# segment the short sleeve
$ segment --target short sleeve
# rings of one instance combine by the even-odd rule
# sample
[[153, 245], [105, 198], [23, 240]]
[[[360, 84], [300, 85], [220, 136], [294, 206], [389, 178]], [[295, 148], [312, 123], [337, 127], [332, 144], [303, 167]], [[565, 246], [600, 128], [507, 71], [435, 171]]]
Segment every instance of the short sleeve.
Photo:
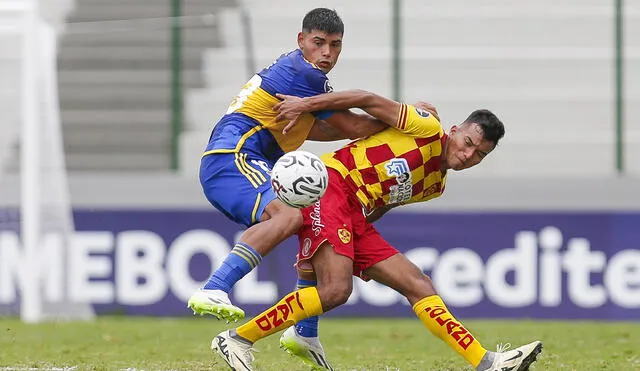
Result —
[[438, 134], [442, 131], [442, 127], [439, 121], [431, 114], [427, 111], [407, 104], [402, 104], [399, 116], [395, 126], [399, 130], [413, 136], [422, 137], [427, 137]]
[[[305, 68], [301, 73], [301, 75], [297, 82], [293, 87], [292, 95], [304, 97], [333, 92], [333, 89], [327, 76], [320, 70], [316, 68]], [[311, 113], [316, 118], [323, 120], [329, 117], [333, 114], [333, 111], [319, 111]]]

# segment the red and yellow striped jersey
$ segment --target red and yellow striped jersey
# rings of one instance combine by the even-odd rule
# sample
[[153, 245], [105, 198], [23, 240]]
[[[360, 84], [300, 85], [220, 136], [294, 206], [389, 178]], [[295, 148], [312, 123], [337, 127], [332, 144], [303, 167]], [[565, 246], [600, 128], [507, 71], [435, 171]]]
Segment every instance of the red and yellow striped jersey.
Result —
[[327, 166], [336, 170], [341, 174], [364, 206], [369, 211], [382, 206], [426, 201], [440, 196], [445, 188], [446, 174], [441, 171], [442, 154], [447, 137], [439, 121], [428, 112], [403, 103], [396, 125], [366, 138], [357, 140], [335, 152], [326, 154], [322, 158]]

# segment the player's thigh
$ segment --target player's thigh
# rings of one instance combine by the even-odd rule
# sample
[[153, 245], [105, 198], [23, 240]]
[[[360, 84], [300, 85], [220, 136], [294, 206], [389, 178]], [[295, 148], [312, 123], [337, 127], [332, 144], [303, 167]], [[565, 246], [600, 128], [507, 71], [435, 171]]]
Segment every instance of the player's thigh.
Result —
[[303, 223], [298, 232], [298, 237], [300, 245], [297, 258], [297, 267], [300, 271], [308, 273], [315, 273], [324, 310], [328, 310], [343, 303], [348, 299], [352, 289], [352, 282], [354, 247], [351, 235], [352, 215], [359, 210], [359, 202], [350, 198], [339, 175], [335, 172], [330, 171], [329, 178], [329, 184], [324, 196], [315, 205], [302, 209]]
[[300, 210], [289, 206], [285, 204], [281, 201], [279, 199], [275, 198], [265, 206], [264, 211], [261, 216], [260, 221], [265, 221], [269, 219], [274, 218], [280, 217], [286, 222], [298, 225], [298, 227], [302, 224], [303, 220], [302, 215]]
[[273, 164], [259, 156], [240, 152], [236, 153], [213, 154], [205, 156], [201, 159], [200, 174], [200, 181], [205, 195], [209, 202], [233, 221], [249, 226], [260, 221], [265, 209], [276, 197], [271, 187], [269, 173]]
[[397, 254], [398, 250], [388, 243], [371, 224], [367, 222], [361, 211], [353, 215], [352, 219], [353, 223], [354, 263], [354, 275], [358, 276], [366, 281], [370, 278], [363, 272], [374, 265], [391, 257]]
[[352, 291], [352, 287], [353, 261], [348, 257], [336, 252], [330, 242], [326, 241], [319, 246], [310, 261], [317, 280], [317, 289], [325, 312], [337, 306], [344, 304], [348, 299]]
[[368, 277], [397, 291], [406, 297], [412, 305], [423, 298], [429, 296], [437, 294], [429, 277], [424, 274], [418, 267], [406, 258], [403, 254], [398, 253], [373, 265], [365, 270], [364, 274]]
[[327, 242], [337, 254], [342, 255], [353, 261], [354, 255], [354, 246], [352, 236], [352, 216], [355, 210], [359, 210], [359, 201], [350, 199], [347, 191], [345, 191], [343, 182], [337, 172], [330, 170], [328, 187], [323, 197], [316, 203], [300, 210], [304, 221], [298, 231], [299, 249], [298, 257], [298, 268], [302, 267], [306, 270], [311, 268], [310, 261], [322, 244]]

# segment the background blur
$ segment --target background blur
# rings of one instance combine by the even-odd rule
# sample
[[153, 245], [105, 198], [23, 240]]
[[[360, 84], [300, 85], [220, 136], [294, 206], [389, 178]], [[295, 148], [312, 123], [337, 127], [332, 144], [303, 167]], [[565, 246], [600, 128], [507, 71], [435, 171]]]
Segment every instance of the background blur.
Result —
[[[213, 126], [244, 82], [284, 52], [294, 49], [304, 13], [318, 6], [335, 8], [345, 23], [344, 48], [338, 63], [329, 76], [335, 90], [360, 88], [409, 103], [423, 99], [437, 106], [445, 127], [460, 123], [475, 108], [490, 108], [505, 122], [507, 133], [499, 147], [482, 165], [462, 174], [451, 174], [443, 198], [395, 211], [376, 224], [385, 237], [433, 276], [437, 287], [462, 317], [522, 317], [640, 319], [640, 121], [633, 119], [640, 115], [640, 1], [564, 0], [447, 0], [315, 0], [41, 0], [38, 4], [39, 22], [54, 39], [53, 90], [34, 101], [49, 119], [59, 114], [60, 126], [50, 134], [44, 128], [29, 132], [47, 146], [61, 133], [61, 162], [54, 166], [56, 177], [68, 182], [68, 200], [51, 192], [51, 171], [33, 175], [44, 205], [48, 200], [73, 210], [76, 234], [65, 258], [49, 260], [44, 297], [88, 303], [99, 313], [188, 315], [184, 302], [228, 252], [240, 228], [215, 211], [202, 196], [197, 176], [200, 156]], [[25, 83], [25, 66], [32, 64], [19, 43], [24, 34], [10, 32], [8, 24], [22, 18], [24, 1], [0, 0], [3, 32], [0, 65], [2, 122], [0, 126], [0, 208], [4, 208], [0, 230], [16, 232], [24, 227], [15, 208], [26, 204], [24, 139], [25, 99], [41, 90]], [[295, 240], [291, 239], [235, 288], [234, 300], [254, 314], [293, 287]], [[343, 315], [411, 315], [397, 295], [372, 283], [358, 283], [350, 304], [336, 312]], [[20, 296], [20, 243], [6, 236], [0, 239], [0, 305], [16, 313]], [[307, 143], [303, 148], [320, 154], [332, 150], [343, 143]], [[43, 162], [52, 159], [44, 150], [30, 153]], [[45, 206], [38, 215], [47, 220]]]

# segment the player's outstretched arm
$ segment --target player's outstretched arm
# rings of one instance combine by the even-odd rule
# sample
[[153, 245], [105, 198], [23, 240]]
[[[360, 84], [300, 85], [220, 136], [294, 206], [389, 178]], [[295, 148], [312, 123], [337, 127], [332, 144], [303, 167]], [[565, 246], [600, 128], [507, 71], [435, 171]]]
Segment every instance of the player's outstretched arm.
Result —
[[[320, 120], [316, 119], [307, 138], [308, 140], [319, 141], [332, 141], [346, 139], [356, 139], [372, 135], [389, 127], [382, 122], [368, 115], [360, 115], [347, 111], [336, 111], [330, 117], [325, 120]], [[286, 130], [282, 132], [286, 135]]]
[[346, 90], [348, 91], [335, 92], [303, 98], [279, 94], [275, 95], [279, 98], [283, 100], [275, 105], [274, 109], [279, 113], [276, 120], [288, 120], [295, 121], [302, 113], [326, 110], [346, 110], [352, 108], [359, 108], [380, 120], [386, 124], [391, 126], [395, 125], [401, 107], [400, 103], [394, 101], [364, 90]]
[[[389, 126], [396, 126], [401, 108], [401, 104], [397, 102], [370, 92], [362, 90], [349, 90], [345, 91], [328, 93], [304, 98], [278, 94], [276, 95], [283, 100], [273, 107], [279, 113], [276, 120], [291, 120], [282, 132], [285, 133], [296, 124], [297, 119], [304, 113], [325, 110], [346, 110], [350, 108], [359, 108], [378, 119]], [[434, 106], [424, 102], [419, 102], [415, 105], [429, 111], [437, 117], [437, 111]], [[345, 131], [345, 127], [340, 127], [341, 131]], [[351, 114], [355, 116], [363, 116], [361, 115]], [[382, 130], [379, 127], [377, 131]]]
[[[335, 111], [331, 116], [324, 120], [316, 120], [307, 139], [318, 141], [330, 141], [344, 139], [356, 139], [370, 136], [387, 128], [390, 126], [383, 122], [367, 114], [355, 114], [345, 109], [340, 111]], [[429, 103], [420, 101], [412, 105], [413, 106], [430, 112], [438, 121], [440, 120], [437, 113], [437, 109]], [[287, 125], [287, 129], [293, 126]], [[286, 129], [282, 132], [286, 135]]]
[[356, 139], [369, 136], [388, 128], [388, 125], [369, 115], [363, 114], [356, 114], [347, 110], [342, 110], [338, 111], [335, 111], [331, 116], [324, 120], [324, 124], [335, 128], [345, 134], [345, 138], [340, 139]]

